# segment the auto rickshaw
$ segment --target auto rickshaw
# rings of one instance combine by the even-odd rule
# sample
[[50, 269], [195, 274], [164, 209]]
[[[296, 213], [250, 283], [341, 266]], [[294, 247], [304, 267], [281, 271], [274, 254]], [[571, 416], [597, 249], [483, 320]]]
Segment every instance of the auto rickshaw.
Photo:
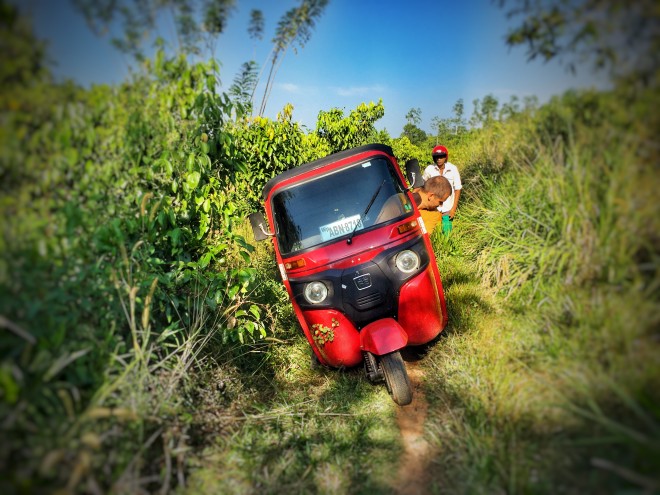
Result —
[[368, 379], [373, 383], [385, 382], [388, 391], [398, 405], [408, 405], [412, 400], [412, 388], [400, 350], [409, 345], [421, 345], [432, 341], [445, 328], [448, 319], [442, 283], [428, 235], [411, 192], [422, 180], [417, 161], [409, 161], [406, 166], [411, 188], [407, 186], [391, 147], [380, 144], [371, 144], [339, 152], [281, 173], [266, 184], [263, 193], [267, 222], [262, 213], [249, 215], [256, 241], [272, 238], [278, 266], [297, 318], [318, 362], [333, 368], [353, 367], [363, 363]]

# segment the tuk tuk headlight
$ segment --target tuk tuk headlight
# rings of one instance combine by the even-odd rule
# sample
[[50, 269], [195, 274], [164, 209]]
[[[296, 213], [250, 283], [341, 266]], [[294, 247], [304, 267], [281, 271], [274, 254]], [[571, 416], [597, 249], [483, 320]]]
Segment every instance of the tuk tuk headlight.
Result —
[[328, 294], [328, 289], [324, 283], [319, 281], [315, 281], [306, 285], [304, 291], [304, 296], [307, 301], [311, 304], [320, 304], [327, 298]]
[[420, 259], [417, 253], [413, 251], [409, 250], [404, 250], [397, 254], [395, 260], [396, 267], [402, 272], [407, 274], [411, 273], [415, 271], [419, 268], [420, 264]]

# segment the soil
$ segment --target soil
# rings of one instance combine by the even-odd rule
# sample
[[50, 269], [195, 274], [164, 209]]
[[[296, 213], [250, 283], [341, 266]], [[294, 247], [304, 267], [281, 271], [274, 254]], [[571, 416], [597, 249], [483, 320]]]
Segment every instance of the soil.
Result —
[[402, 495], [420, 495], [430, 493], [430, 486], [432, 479], [432, 472], [430, 466], [433, 457], [432, 446], [426, 441], [424, 430], [428, 409], [428, 404], [425, 398], [422, 385], [424, 373], [419, 363], [413, 360], [406, 359], [406, 365], [413, 390], [413, 400], [410, 405], [397, 408], [397, 422], [400, 429], [404, 451], [394, 488], [396, 493]]

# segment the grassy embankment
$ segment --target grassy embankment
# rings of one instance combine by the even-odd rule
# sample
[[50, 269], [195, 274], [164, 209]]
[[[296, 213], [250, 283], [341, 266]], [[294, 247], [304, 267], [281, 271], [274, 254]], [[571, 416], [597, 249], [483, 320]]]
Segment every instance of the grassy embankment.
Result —
[[[28, 493], [55, 487], [73, 492], [166, 493], [176, 487], [194, 493], [295, 492], [386, 493], [394, 483], [402, 448], [394, 405], [383, 388], [367, 384], [360, 371], [311, 370], [307, 345], [301, 336], [266, 245], [250, 255], [235, 236], [234, 219], [241, 220], [219, 180], [217, 165], [226, 163], [223, 146], [210, 148], [199, 129], [219, 129], [219, 115], [200, 112], [219, 105], [212, 92], [197, 86], [206, 68], [190, 69], [178, 62], [156, 65], [157, 73], [116, 89], [102, 87], [66, 97], [53, 87], [43, 116], [15, 111], [3, 137], [5, 176], [1, 277], [2, 326], [0, 484], [3, 493]], [[465, 188], [452, 242], [435, 241], [450, 310], [450, 327], [420, 362], [426, 372], [425, 391], [431, 406], [426, 432], [435, 449], [427, 464], [439, 492], [592, 492], [657, 489], [658, 454], [657, 267], [656, 149], [655, 95], [631, 104], [616, 96], [577, 96], [472, 133], [452, 151], [452, 160], [463, 168]], [[244, 333], [269, 325], [268, 338], [241, 345], [236, 336], [255, 305], [258, 309]], [[198, 113], [199, 120], [164, 119], [173, 113], [169, 93], [181, 96], [178, 107]], [[209, 211], [218, 230], [199, 235]], [[180, 72], [196, 91], [179, 90]], [[258, 268], [256, 282], [244, 267]]]
[[[467, 167], [468, 191], [461, 218], [463, 227], [455, 236], [461, 255], [442, 260], [452, 323], [443, 344], [433, 348], [428, 358], [427, 389], [435, 413], [427, 428], [438, 448], [438, 486], [458, 493], [622, 493], [652, 493], [660, 489], [660, 450], [658, 333], [657, 208], [653, 199], [658, 182], [652, 120], [641, 104], [624, 112], [627, 104], [616, 97], [588, 95], [575, 100], [569, 96], [541, 110], [532, 135], [523, 127], [503, 129], [518, 144], [508, 149], [504, 160]], [[494, 133], [483, 142], [496, 144], [501, 137]], [[476, 276], [482, 285], [473, 285]]]
[[[623, 114], [615, 98], [590, 96], [555, 102], [532, 118], [528, 116], [485, 130], [456, 152], [456, 162], [462, 163], [465, 186], [461, 210], [451, 241], [433, 237], [449, 304], [450, 324], [443, 337], [431, 347], [420, 362], [425, 372], [425, 393], [431, 405], [425, 429], [433, 449], [426, 468], [433, 472], [432, 493], [651, 493], [659, 489], [660, 445], [657, 280], [657, 217], [652, 200], [656, 179], [650, 164], [657, 155], [647, 138], [648, 115], [642, 106]], [[358, 369], [345, 372], [311, 369], [305, 344], [276, 282], [269, 293], [278, 295], [279, 323], [275, 335], [281, 341], [232, 361], [241, 375], [254, 372], [229, 392], [246, 406], [230, 414], [232, 435], [222, 435], [197, 458], [188, 492], [253, 492], [387, 493], [395, 480], [402, 442], [395, 421], [395, 407], [382, 388], [368, 385]], [[276, 277], [265, 249], [259, 253], [265, 277]], [[209, 401], [207, 413], [213, 415], [215, 400]]]

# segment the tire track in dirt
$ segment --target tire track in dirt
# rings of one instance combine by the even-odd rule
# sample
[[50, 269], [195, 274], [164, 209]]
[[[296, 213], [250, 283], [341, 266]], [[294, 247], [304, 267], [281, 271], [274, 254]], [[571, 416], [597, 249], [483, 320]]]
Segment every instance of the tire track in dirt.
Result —
[[413, 400], [410, 405], [397, 408], [397, 423], [400, 429], [404, 450], [394, 487], [395, 492], [400, 495], [420, 495], [429, 493], [430, 484], [433, 478], [428, 466], [433, 458], [433, 449], [426, 439], [424, 433], [425, 423], [428, 411], [428, 404], [425, 397], [422, 384], [424, 373], [418, 362], [408, 361], [406, 365], [413, 390]]

